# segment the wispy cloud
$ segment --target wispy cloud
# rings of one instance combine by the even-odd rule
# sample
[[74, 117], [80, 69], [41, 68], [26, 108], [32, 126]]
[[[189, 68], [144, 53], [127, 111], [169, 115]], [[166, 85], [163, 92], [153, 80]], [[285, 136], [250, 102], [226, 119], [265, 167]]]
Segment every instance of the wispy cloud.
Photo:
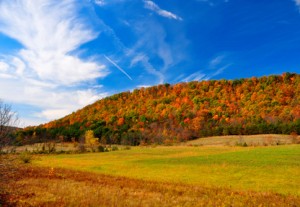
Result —
[[[131, 54], [130, 53], [131, 61], [130, 67], [140, 64], [144, 67], [149, 74], [155, 76], [159, 81], [155, 83], [152, 78], [152, 84], [160, 84], [167, 81], [168, 75], [171, 71], [174, 66], [184, 60], [186, 60], [187, 51], [186, 45], [188, 45], [188, 40], [183, 36], [178, 35], [176, 41], [168, 41], [167, 38], [169, 34], [164, 25], [160, 22], [155, 20], [147, 21], [147, 23], [142, 19], [135, 22], [134, 26], [135, 34], [139, 37], [136, 42], [131, 51], [136, 51]], [[155, 59], [160, 61], [158, 62], [151, 62]]]
[[99, 6], [103, 6], [107, 3], [103, 0], [96, 0], [94, 1], [96, 5], [97, 4]]
[[123, 69], [115, 62], [105, 55], [104, 57], [112, 64], [119, 70], [124, 74], [131, 80], [132, 80], [131, 76], [129, 76], [127, 72]]
[[300, 6], [300, 0], [292, 0], [297, 4], [295, 5]]
[[[155, 44], [163, 47], [167, 44], [161, 44], [157, 43], [157, 41], [164, 43], [165, 34], [161, 35], [161, 30], [156, 29], [160, 26], [152, 23], [151, 25], [156, 25], [152, 29], [153, 32], [150, 35], [149, 28], [142, 25], [145, 25], [145, 21], [141, 19], [138, 19], [132, 28], [139, 38], [136, 41], [135, 45], [131, 48], [127, 47], [120, 39], [112, 28], [108, 25], [104, 24], [105, 30], [112, 39], [114, 43], [117, 47], [117, 49], [120, 54], [114, 56], [122, 55], [126, 57], [125, 62], [129, 59], [130, 61], [128, 68], [132, 68], [140, 64], [144, 70], [148, 73], [147, 76], [154, 76], [154, 78], [147, 78], [152, 85], [156, 84], [160, 84], [164, 82], [165, 78], [162, 72], [158, 69], [154, 67], [150, 60], [151, 53], [160, 54], [157, 48], [153, 48], [151, 45]], [[148, 21], [148, 26], [150, 24]], [[148, 53], [144, 52], [147, 51]]]
[[214, 71], [207, 74], [207, 79], [211, 79], [211, 78], [220, 74], [224, 72], [224, 70], [225, 70], [233, 64], [231, 63], [229, 63], [225, 60], [226, 56], [226, 55], [222, 54], [224, 55], [219, 55], [210, 60], [209, 65], [209, 67], [208, 67], [210, 71]]
[[202, 72], [197, 72], [195, 73], [194, 73], [188, 76], [183, 79], [182, 78], [182, 82], [197, 81], [203, 80], [205, 77], [207, 75]]
[[[85, 22], [76, 15], [77, 9], [75, 1], [69, 0], [54, 3], [48, 0], [42, 0], [34, 2], [22, 0], [18, 1], [13, 0], [11, 1], [2, 1], [0, 5], [0, 31], [10, 37], [20, 42], [25, 47], [17, 53], [17, 57], [26, 64], [28, 70], [42, 80], [66, 84], [66, 85], [106, 76], [105, 66], [93, 61], [83, 60], [74, 55], [69, 55], [81, 45], [97, 37], [97, 33], [92, 31]], [[14, 11], [13, 16], [11, 11]], [[25, 71], [21, 74], [24, 75]]]
[[[104, 65], [93, 59], [84, 59], [79, 56], [80, 52], [78, 49], [81, 45], [96, 38], [99, 33], [94, 31], [85, 19], [79, 17], [79, 11], [82, 5], [74, 0], [57, 1], [45, 0], [30, 1], [24, 0], [12, 0], [8, 1], [0, 1], [0, 32], [17, 41], [24, 47], [13, 54], [2, 54], [0, 61], [0, 86], [8, 90], [1, 90], [0, 97], [12, 101], [34, 105], [41, 109], [41, 115], [47, 120], [54, 118], [47, 115], [44, 111], [55, 110], [57, 118], [66, 114], [62, 113], [57, 112], [69, 112], [101, 97], [96, 90], [78, 90], [78, 84], [89, 82], [107, 75], [108, 71]], [[13, 97], [12, 94], [19, 94]], [[72, 99], [72, 103], [68, 101]]]
[[296, 6], [298, 6], [300, 10], [300, 0], [292, 0], [295, 2]]
[[181, 80], [182, 82], [197, 81], [204, 80], [208, 80], [224, 72], [224, 70], [225, 70], [232, 65], [232, 64], [225, 61], [226, 55], [218, 55], [210, 60], [207, 65], [200, 70], [196, 72], [186, 76], [184, 76], [178, 80]]
[[212, 59], [209, 63], [210, 68], [214, 68], [222, 62], [222, 60], [226, 57], [224, 55], [220, 55]]
[[145, 8], [155, 12], [159, 15], [167, 18], [172, 19], [179, 20], [179, 21], [183, 20], [180, 16], [176, 15], [169, 11], [161, 9], [157, 4], [152, 1], [146, 0], [144, 0], [144, 6]]
[[230, 1], [228, 0], [220, 0], [222, 1], [218, 0], [220, 1], [212, 0], [197, 0], [195, 1], [200, 2], [208, 4], [208, 5], [213, 7], [214, 6], [220, 3], [227, 3]]

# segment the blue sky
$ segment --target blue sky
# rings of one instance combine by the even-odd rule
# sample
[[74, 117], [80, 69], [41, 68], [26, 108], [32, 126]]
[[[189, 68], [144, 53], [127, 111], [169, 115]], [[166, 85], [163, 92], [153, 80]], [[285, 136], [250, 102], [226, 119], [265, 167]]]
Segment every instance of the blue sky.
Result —
[[12, 105], [19, 115], [21, 126], [34, 125], [62, 117], [99, 99], [119, 92], [165, 83], [175, 83], [196, 80], [244, 78], [289, 72], [300, 73], [300, 0], [188, 0], [184, 1], [180, 0], [66, 0], [62, 1], [50, 0], [1, 0], [0, 8], [0, 99]]

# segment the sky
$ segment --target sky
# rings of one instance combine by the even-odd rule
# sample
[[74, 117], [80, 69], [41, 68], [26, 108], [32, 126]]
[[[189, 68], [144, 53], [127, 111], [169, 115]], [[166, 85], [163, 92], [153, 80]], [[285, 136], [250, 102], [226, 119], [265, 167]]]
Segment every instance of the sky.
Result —
[[262, 76], [287, 72], [300, 73], [300, 0], [159, 0], [33, 0], [0, 0], [0, 99], [11, 106], [19, 114], [20, 126], [37, 125], [62, 117], [102, 98], [121, 92], [166, 83], [172, 84], [191, 81], [247, 78], [255, 76]]

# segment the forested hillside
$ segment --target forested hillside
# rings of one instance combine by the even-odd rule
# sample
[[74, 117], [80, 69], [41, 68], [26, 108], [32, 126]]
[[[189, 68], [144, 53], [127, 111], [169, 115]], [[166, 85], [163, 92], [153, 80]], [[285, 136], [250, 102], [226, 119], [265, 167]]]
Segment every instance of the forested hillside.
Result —
[[68, 141], [72, 139], [78, 140], [88, 128], [93, 130], [96, 137], [100, 138], [100, 143], [116, 143], [136, 145], [146, 143], [165, 143], [182, 141], [207, 136], [220, 135], [256, 134], [265, 133], [288, 134], [293, 132], [300, 134], [300, 75], [286, 73], [280, 76], [271, 75], [267, 77], [232, 80], [214, 80], [197, 82], [181, 83], [173, 85], [165, 84], [146, 88], [136, 89], [131, 92], [125, 92], [105, 98], [83, 108], [61, 119], [40, 126], [27, 128], [19, 135], [18, 139], [36, 141], [59, 138]]

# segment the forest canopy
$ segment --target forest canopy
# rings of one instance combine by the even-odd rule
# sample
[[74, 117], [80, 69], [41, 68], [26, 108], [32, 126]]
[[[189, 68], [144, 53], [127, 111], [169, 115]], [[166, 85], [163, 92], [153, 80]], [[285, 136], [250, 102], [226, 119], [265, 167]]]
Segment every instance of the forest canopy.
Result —
[[92, 130], [101, 143], [108, 144], [122, 144], [139, 145], [137, 144], [178, 142], [196, 138], [219, 135], [233, 135], [266, 134], [270, 133], [281, 134], [300, 133], [300, 74], [285, 73], [280, 76], [276, 75], [266, 76], [258, 78], [254, 77], [248, 79], [195, 81], [186, 83], [171, 84], [164, 84], [146, 88], [142, 88], [113, 95], [100, 100], [63, 118], [39, 126], [27, 128], [19, 134], [19, 141], [30, 142], [36, 142], [61, 138], [66, 141], [77, 140], [84, 136], [85, 131]]

